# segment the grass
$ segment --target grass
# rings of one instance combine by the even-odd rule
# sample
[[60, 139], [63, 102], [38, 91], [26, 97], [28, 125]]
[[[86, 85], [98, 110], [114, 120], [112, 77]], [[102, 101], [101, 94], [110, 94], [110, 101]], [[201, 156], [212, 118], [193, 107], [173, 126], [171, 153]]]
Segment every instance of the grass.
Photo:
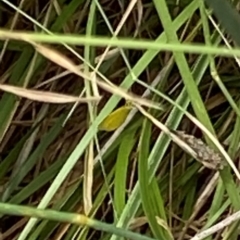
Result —
[[[88, 1], [62, 0], [43, 3], [39, 1], [22, 1], [17, 5], [3, 0], [0, 9], [2, 14], [0, 34], [1, 58], [0, 141], [0, 189], [1, 239], [124, 239], [196, 239], [238, 239], [238, 214], [232, 214], [240, 209], [238, 158], [239, 152], [239, 63], [240, 49], [234, 45], [239, 42], [237, 31], [226, 19], [222, 20], [215, 3], [206, 2], [213, 10], [198, 0], [190, 1]], [[123, 105], [128, 100], [133, 106], [125, 123], [113, 132], [101, 131], [97, 128], [111, 112]], [[213, 155], [199, 159], [200, 155], [206, 156], [206, 148], [199, 148], [200, 154], [168, 129], [181, 131], [203, 140], [213, 151]], [[219, 170], [208, 169], [204, 163], [214, 161], [216, 154], [220, 154], [225, 167]], [[233, 7], [226, 7], [230, 21], [237, 16]], [[230, 220], [219, 229], [217, 224], [230, 216]]]

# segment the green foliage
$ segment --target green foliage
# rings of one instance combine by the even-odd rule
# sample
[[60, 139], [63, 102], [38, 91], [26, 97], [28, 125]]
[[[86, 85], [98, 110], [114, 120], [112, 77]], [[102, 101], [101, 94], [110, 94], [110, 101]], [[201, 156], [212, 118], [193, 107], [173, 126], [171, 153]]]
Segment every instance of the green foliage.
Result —
[[[233, 46], [240, 44], [239, 35], [240, 19], [234, 1], [204, 1], [198, 0], [168, 1], [96, 1], [63, 0], [44, 3], [40, 1], [22, 1], [18, 7], [7, 0], [2, 0], [1, 8], [0, 31], [1, 88], [2, 84], [19, 87], [18, 91], [23, 91], [26, 96], [21, 98], [15, 93], [1, 92], [0, 105], [0, 196], [1, 238], [6, 239], [87, 239], [153, 239], [188, 239], [199, 231], [205, 231], [240, 208], [239, 173], [228, 161], [225, 168], [218, 172], [206, 168], [178, 146], [182, 144], [175, 139], [173, 143], [167, 129], [180, 130], [203, 140], [211, 148], [224, 154], [231, 163], [238, 164], [240, 132], [239, 87], [239, 63], [240, 49]], [[41, 90], [37, 93], [45, 100], [45, 91], [81, 97], [102, 97], [99, 102], [53, 104], [49, 102], [31, 100], [26, 89]], [[237, 221], [222, 232], [223, 239], [238, 239]], [[125, 101], [131, 102], [131, 109], [124, 106]], [[218, 235], [211, 235], [204, 239], [217, 239]], [[39, 51], [40, 44], [46, 54]], [[219, 145], [219, 141], [224, 147], [223, 151]]]

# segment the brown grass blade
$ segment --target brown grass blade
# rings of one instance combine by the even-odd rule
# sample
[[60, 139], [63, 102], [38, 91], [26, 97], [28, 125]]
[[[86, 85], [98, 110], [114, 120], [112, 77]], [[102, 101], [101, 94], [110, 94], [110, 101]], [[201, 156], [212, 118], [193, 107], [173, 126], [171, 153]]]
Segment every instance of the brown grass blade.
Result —
[[163, 109], [160, 104], [156, 103], [153, 102], [147, 99], [143, 99], [143, 98], [128, 92], [124, 89], [111, 83], [109, 80], [108, 83], [107, 83], [103, 81], [96, 77], [92, 79], [91, 73], [86, 74], [79, 70], [79, 67], [74, 63], [69, 58], [57, 51], [49, 47], [48, 47], [34, 43], [31, 42], [37, 51], [46, 58], [62, 67], [79, 76], [92, 82], [97, 83], [100, 87], [108, 92], [115, 94], [122, 97], [129, 101], [134, 102], [141, 105], [158, 109]]
[[0, 84], [0, 89], [3, 91], [14, 94], [20, 97], [26, 98], [34, 101], [50, 103], [61, 104], [67, 103], [80, 102], [98, 101], [101, 99], [98, 97], [94, 97], [82, 98], [69, 95], [56, 93], [45, 91], [33, 90], [20, 87], [12, 86], [10, 85]]

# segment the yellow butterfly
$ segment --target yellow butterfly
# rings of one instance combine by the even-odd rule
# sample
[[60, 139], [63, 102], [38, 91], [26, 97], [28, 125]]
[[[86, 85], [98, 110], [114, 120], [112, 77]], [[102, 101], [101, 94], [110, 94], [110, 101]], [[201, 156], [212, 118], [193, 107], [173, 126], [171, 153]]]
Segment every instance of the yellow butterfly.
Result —
[[121, 126], [125, 121], [129, 113], [132, 109], [133, 108], [131, 104], [130, 103], [126, 103], [126, 105], [121, 107], [117, 109], [107, 116], [99, 126], [99, 130], [110, 132], [115, 130]]

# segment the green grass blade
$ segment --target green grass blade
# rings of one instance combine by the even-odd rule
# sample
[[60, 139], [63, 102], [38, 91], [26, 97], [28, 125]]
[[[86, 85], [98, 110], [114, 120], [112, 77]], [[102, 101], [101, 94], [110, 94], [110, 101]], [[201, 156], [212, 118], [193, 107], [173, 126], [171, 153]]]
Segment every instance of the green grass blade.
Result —
[[62, 126], [63, 120], [65, 116], [62, 116], [42, 139], [40, 143], [33, 153], [24, 164], [18, 172], [17, 175], [12, 178], [2, 196], [2, 201], [5, 202], [10, 196], [10, 195], [26, 175], [32, 168], [36, 163], [40, 156], [42, 156], [47, 147], [53, 142], [58, 135], [62, 129]]
[[[11, 122], [13, 115], [14, 115], [19, 102], [17, 97], [13, 95], [6, 93], [5, 93], [2, 98], [0, 102], [0, 142], [1, 142]], [[33, 50], [28, 48], [26, 48], [26, 49], [20, 56], [15, 64], [15, 65], [11, 73], [10, 79], [9, 80], [9, 84], [13, 84], [21, 86], [24, 82], [25, 76], [25, 71], [33, 54]]]
[[[213, 133], [214, 133], [214, 129], [210, 120], [204, 104], [201, 97], [196, 83], [191, 72], [186, 59], [183, 53], [175, 52], [173, 52], [174, 57], [183, 81], [186, 88], [187, 92], [195, 113], [199, 120]], [[172, 42], [173, 43], [179, 43], [178, 37], [175, 30], [172, 27], [172, 22], [166, 2], [163, 0], [159, 0], [161, 1], [154, 1], [156, 9], [163, 25], [168, 41]], [[211, 145], [211, 141], [207, 141]]]
[[9, 200], [9, 203], [18, 204], [19, 204], [25, 200], [34, 193], [46, 184], [52, 179], [53, 179], [61, 168], [65, 161], [66, 161], [66, 157], [61, 159], [60, 159], [55, 162], [44, 171], [42, 172], [25, 187], [15, 195]]
[[126, 193], [126, 189], [127, 185], [126, 186], [127, 177], [128, 163], [129, 165], [130, 155], [133, 147], [136, 140], [135, 139], [135, 132], [131, 132], [130, 134], [126, 134], [122, 139], [122, 141], [119, 147], [118, 155], [117, 158], [115, 175], [114, 182], [114, 205], [118, 218], [121, 214], [121, 213], [125, 206]]
[[232, 37], [239, 46], [240, 46], [240, 35], [239, 31], [240, 23], [240, 18], [239, 14], [236, 9], [233, 8], [233, 6], [231, 6], [230, 2], [222, 0], [205, 0], [206, 3], [212, 8], [215, 15], [219, 21], [226, 30]]
[[[157, 210], [158, 208], [157, 206], [162, 203], [157, 201], [156, 197], [156, 193], [153, 192], [154, 188], [153, 186], [153, 182], [151, 182], [149, 187], [149, 182], [148, 163], [149, 148], [151, 136], [151, 124], [149, 121], [145, 120], [143, 124], [142, 133], [140, 137], [139, 150], [138, 172], [139, 178], [139, 186], [141, 198], [142, 205], [144, 210], [144, 212], [148, 219], [148, 222], [154, 235], [156, 239], [171, 239], [164, 228], [157, 223], [156, 217], [160, 217], [164, 221], [166, 226], [167, 225], [165, 212], [163, 206], [159, 206], [162, 212], [159, 213]], [[156, 187], [155, 190], [159, 190]]]
[[71, 213], [61, 212], [56, 211], [52, 210], [45, 210], [22, 206], [20, 205], [15, 205], [4, 203], [0, 203], [0, 213], [13, 215], [24, 216], [34, 217], [38, 218], [47, 219], [55, 221], [67, 222], [79, 225], [86, 225], [95, 229], [108, 232], [127, 238], [134, 240], [155, 240], [152, 238], [146, 237], [136, 233], [130, 232], [130, 231], [117, 228], [115, 226], [91, 219], [83, 215]]

